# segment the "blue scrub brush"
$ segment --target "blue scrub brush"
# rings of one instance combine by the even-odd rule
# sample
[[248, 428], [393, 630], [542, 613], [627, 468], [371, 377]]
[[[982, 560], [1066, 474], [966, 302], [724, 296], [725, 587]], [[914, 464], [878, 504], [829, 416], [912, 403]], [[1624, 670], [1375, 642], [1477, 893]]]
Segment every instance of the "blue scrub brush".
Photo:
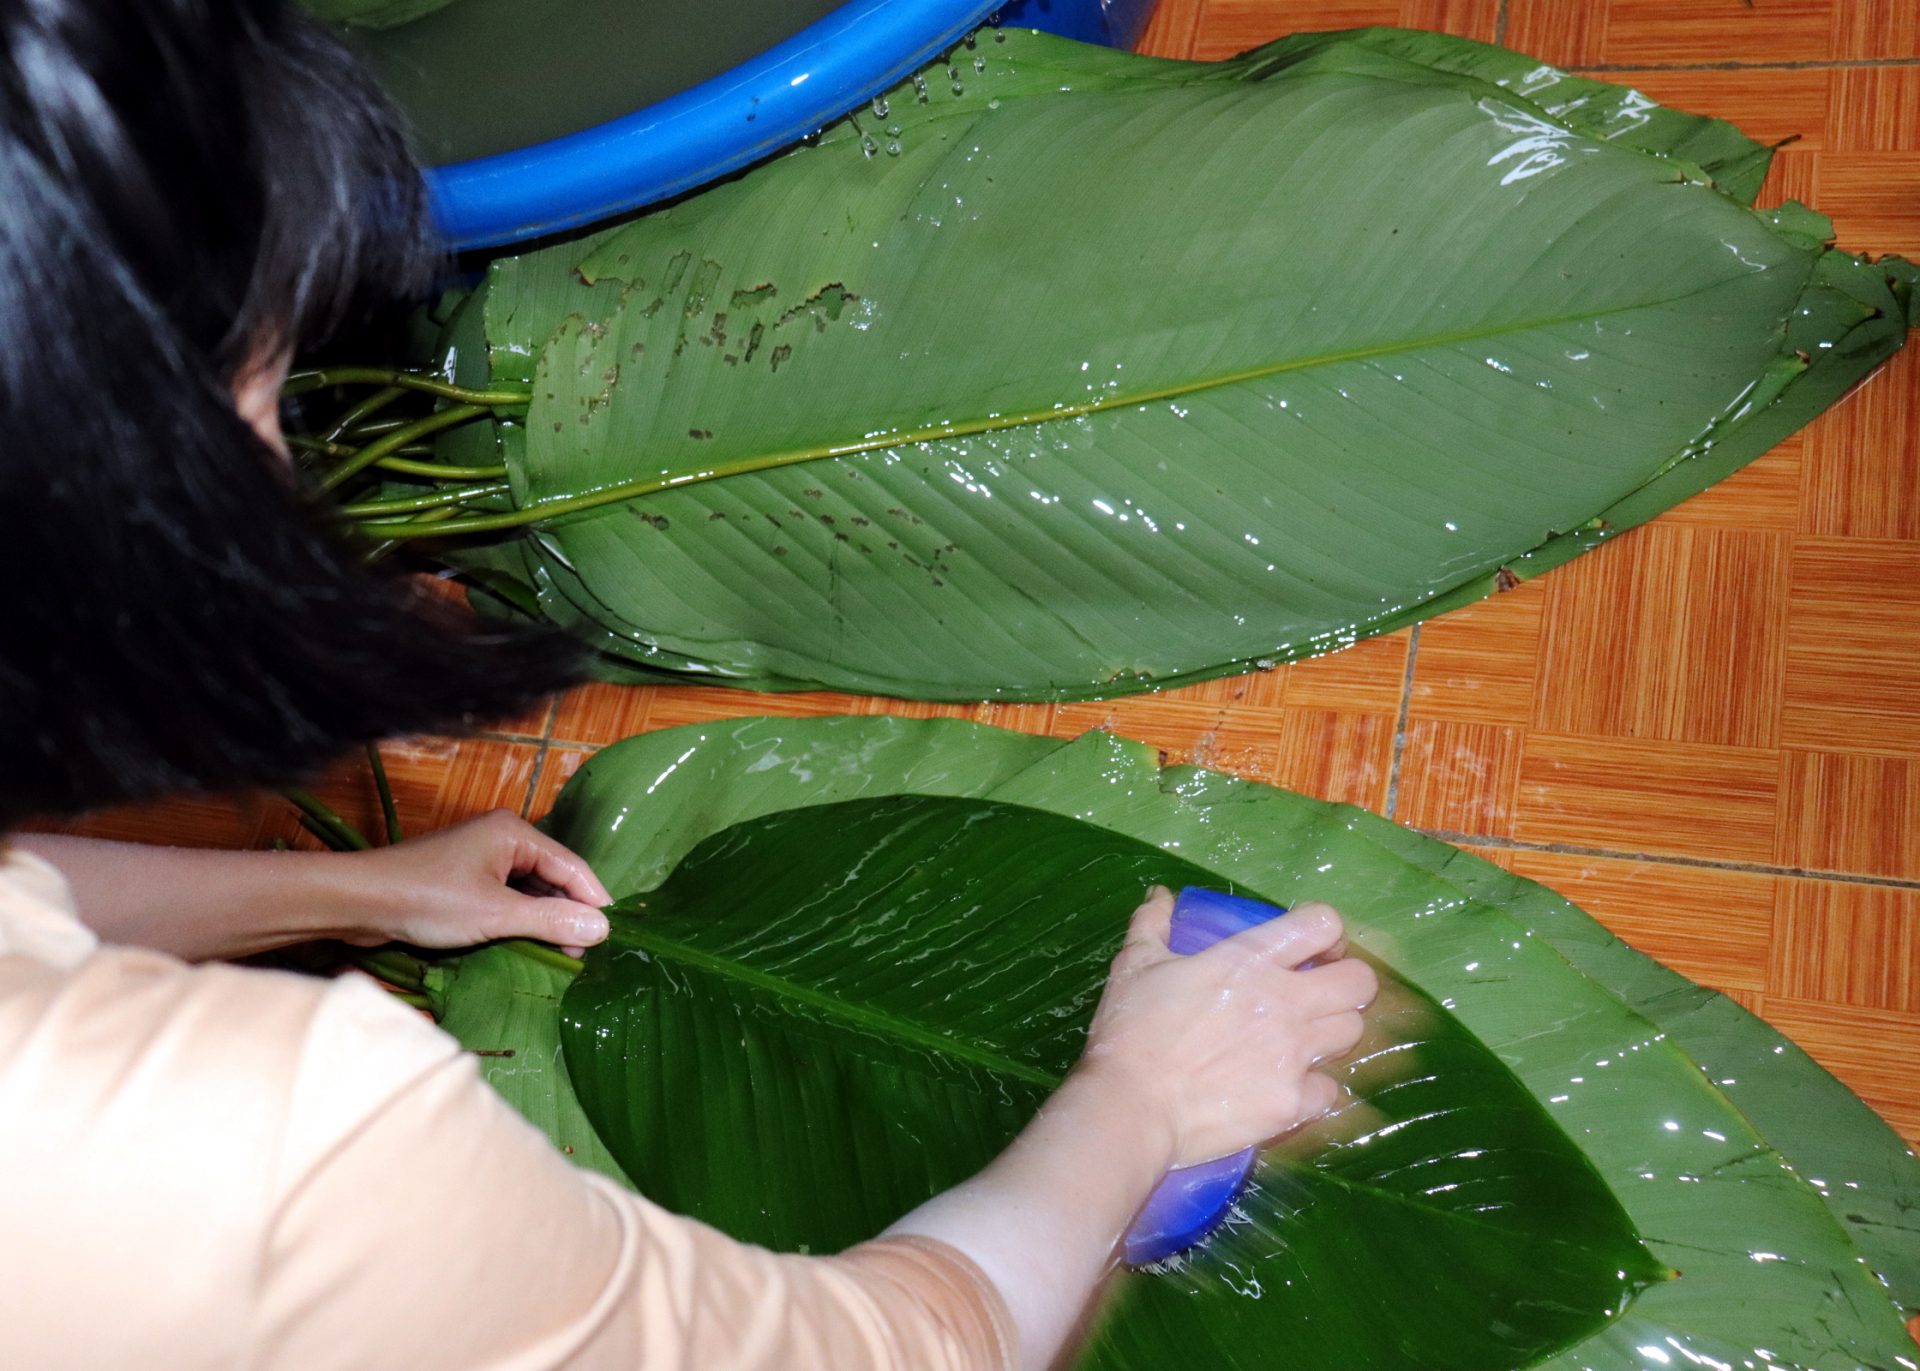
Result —
[[[1227, 1216], [1250, 1171], [1259, 1149], [1251, 1147], [1234, 1154], [1169, 1172], [1160, 1182], [1124, 1238], [1124, 1260], [1132, 1266], [1161, 1260], [1200, 1242]], [[1168, 942], [1172, 952], [1191, 956], [1234, 934], [1287, 913], [1284, 908], [1261, 901], [1188, 886], [1180, 891], [1172, 916]]]

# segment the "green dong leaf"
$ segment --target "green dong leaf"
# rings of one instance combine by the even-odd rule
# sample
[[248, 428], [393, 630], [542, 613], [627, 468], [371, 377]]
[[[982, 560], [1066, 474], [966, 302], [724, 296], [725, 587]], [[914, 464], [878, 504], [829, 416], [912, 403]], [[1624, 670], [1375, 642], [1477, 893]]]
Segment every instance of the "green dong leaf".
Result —
[[533, 387], [529, 413], [499, 430], [518, 511], [449, 529], [539, 520], [536, 532], [475, 556], [536, 592], [543, 610], [646, 679], [697, 679], [771, 688], [821, 686], [933, 699], [1075, 699], [1160, 687], [1326, 651], [1491, 593], [1503, 575], [1534, 576], [1722, 478], [1815, 415], [1905, 340], [1905, 263], [1873, 264], [1824, 248], [1817, 214], [1747, 209], [1769, 154], [1733, 129], [1480, 43], [1396, 30], [1297, 36], [1220, 65], [1158, 61], [1011, 30], [990, 32], [810, 142], [738, 179], [600, 234], [499, 261], [457, 325], [463, 380]]
[[[613, 936], [562, 1001], [565, 1058], [588, 1117], [643, 1192], [745, 1239], [788, 1250], [833, 1251], [875, 1234], [909, 1208], [975, 1173], [1003, 1148], [1077, 1058], [1109, 963], [1146, 886], [1221, 882], [1176, 855], [1061, 814], [958, 797], [891, 797], [798, 809], [746, 821], [700, 842], [659, 889], [621, 908]], [[1671, 1274], [1638, 1243], [1626, 1214], [1589, 1161], [1505, 1065], [1435, 1001], [1389, 974], [1370, 1040], [1345, 1069], [1360, 1103], [1267, 1153], [1232, 1222], [1205, 1244], [1155, 1270], [1120, 1278], [1086, 1366], [1478, 1370], [1524, 1365], [1581, 1340], [1620, 1312], [1637, 1288]]]
[[[1342, 908], [1355, 941], [1443, 1004], [1525, 1084], [1581, 1148], [1659, 1259], [1684, 1274], [1645, 1290], [1624, 1315], [1542, 1365], [1561, 1371], [1664, 1371], [1671, 1367], [1893, 1368], [1915, 1360], [1899, 1306], [1920, 1311], [1920, 1161], [1869, 1109], [1764, 1022], [1636, 952], [1552, 891], [1366, 812], [1187, 767], [1160, 768], [1152, 749], [1095, 732], [1070, 743], [949, 720], [826, 717], [730, 720], [655, 732], [614, 745], [587, 761], [560, 797], [549, 825], [627, 901], [658, 888], [697, 844], [732, 824], [784, 810], [894, 794], [966, 796], [1050, 810], [1176, 853], [1208, 872], [1209, 883], [1286, 904], [1321, 898]], [[529, 1046], [494, 1083], [564, 1146], [592, 1133], [557, 1051], [556, 999], [568, 977], [554, 972], [545, 998], [503, 1015], [495, 975], [447, 976], [430, 985], [466, 1046], [497, 1051], [523, 1033]], [[493, 947], [451, 963], [456, 969], [504, 955]], [[1400, 1288], [1377, 1292], [1389, 1319]], [[1409, 1282], [1437, 1279], [1417, 1261]]]

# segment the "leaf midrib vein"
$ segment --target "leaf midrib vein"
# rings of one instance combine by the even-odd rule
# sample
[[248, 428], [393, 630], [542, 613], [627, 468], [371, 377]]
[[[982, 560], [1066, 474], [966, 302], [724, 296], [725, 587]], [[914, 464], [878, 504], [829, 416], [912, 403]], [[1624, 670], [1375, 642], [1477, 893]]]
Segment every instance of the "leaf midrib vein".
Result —
[[[841, 444], [818, 445], [782, 453], [758, 454], [686, 472], [621, 482], [523, 506], [510, 512], [422, 526], [438, 537], [516, 527], [685, 486], [820, 460], [1006, 430], [1148, 404], [1294, 372], [1488, 339], [1663, 307], [1724, 286], [1737, 277], [1726, 277], [1674, 296], [1594, 310], [1522, 320], [1487, 328], [1464, 330], [1273, 363], [1222, 376], [1197, 379], [1147, 391], [1033, 411], [894, 432]], [[368, 522], [367, 529], [387, 535], [407, 533], [405, 524]]]
[[881, 1037], [896, 1039], [997, 1074], [1006, 1075], [1053, 1090], [1059, 1086], [1061, 1078], [1014, 1060], [983, 1045], [932, 1030], [884, 1010], [850, 1002], [733, 960], [655, 934], [624, 928], [615, 936], [624, 944], [813, 1008]]

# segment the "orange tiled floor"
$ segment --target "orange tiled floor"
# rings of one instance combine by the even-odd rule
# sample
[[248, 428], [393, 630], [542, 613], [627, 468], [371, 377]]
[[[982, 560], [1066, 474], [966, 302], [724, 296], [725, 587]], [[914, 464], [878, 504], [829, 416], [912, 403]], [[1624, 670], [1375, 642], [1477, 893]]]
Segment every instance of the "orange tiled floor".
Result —
[[[419, 739], [387, 748], [405, 819], [416, 832], [500, 803], [537, 816], [590, 750], [634, 732], [734, 714], [850, 712], [956, 715], [1059, 736], [1102, 725], [1189, 760], [1373, 809], [1473, 849], [1569, 896], [1638, 946], [1765, 1015], [1850, 1083], [1912, 1141], [1920, 1142], [1920, 703], [1920, 348], [1916, 346], [1817, 424], [1722, 485], [1562, 570], [1419, 628], [1278, 671], [1099, 705], [938, 707], [838, 695], [760, 696], [715, 689], [585, 689], [481, 739]], [[1722, 115], [1763, 140], [1797, 139], [1779, 153], [1765, 199], [1804, 198], [1834, 217], [1843, 247], [1920, 256], [1920, 4], [1907, 0], [1163, 0], [1144, 47], [1163, 55], [1218, 59], [1288, 31], [1393, 22], [1500, 40], [1691, 110]], [[301, 836], [281, 801], [189, 801], [98, 816], [83, 827], [101, 835], [248, 846]], [[322, 791], [370, 828], [374, 803], [364, 767], [347, 765]]]

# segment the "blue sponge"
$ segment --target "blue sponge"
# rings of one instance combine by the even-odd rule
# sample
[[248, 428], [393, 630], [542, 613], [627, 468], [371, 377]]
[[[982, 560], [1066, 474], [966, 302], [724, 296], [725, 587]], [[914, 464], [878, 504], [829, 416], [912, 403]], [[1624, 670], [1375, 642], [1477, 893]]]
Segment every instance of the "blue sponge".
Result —
[[[1171, 1172], [1159, 1183], [1124, 1239], [1124, 1258], [1134, 1266], [1166, 1258], [1204, 1239], [1228, 1213], [1255, 1160], [1257, 1149], [1251, 1149]], [[1286, 909], [1261, 901], [1188, 886], [1177, 897], [1169, 933], [1169, 948], [1179, 955], [1193, 955], [1238, 932], [1284, 914]]]

